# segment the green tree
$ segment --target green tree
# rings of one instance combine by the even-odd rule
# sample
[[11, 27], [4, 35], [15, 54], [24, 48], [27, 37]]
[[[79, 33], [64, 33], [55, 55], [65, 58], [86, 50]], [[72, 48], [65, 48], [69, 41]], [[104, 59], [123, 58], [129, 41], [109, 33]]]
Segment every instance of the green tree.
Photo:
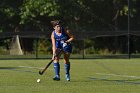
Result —
[[20, 20], [20, 14], [19, 16], [20, 11], [19, 7], [22, 5], [22, 1], [24, 0], [1, 0], [0, 5], [0, 20], [1, 18], [0, 25], [0, 30], [3, 31], [8, 30], [12, 30], [15, 26], [15, 25], [19, 24]]

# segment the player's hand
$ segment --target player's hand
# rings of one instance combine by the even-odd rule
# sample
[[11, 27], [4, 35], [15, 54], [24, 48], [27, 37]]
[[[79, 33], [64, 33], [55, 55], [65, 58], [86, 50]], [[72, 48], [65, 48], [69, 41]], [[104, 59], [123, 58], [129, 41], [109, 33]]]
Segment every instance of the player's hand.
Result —
[[63, 43], [63, 48], [67, 46], [67, 43]]
[[64, 49], [65, 46], [67, 46], [67, 42], [65, 41], [61, 41], [61, 43]]
[[55, 54], [53, 54], [52, 59], [53, 61], [55, 58]]

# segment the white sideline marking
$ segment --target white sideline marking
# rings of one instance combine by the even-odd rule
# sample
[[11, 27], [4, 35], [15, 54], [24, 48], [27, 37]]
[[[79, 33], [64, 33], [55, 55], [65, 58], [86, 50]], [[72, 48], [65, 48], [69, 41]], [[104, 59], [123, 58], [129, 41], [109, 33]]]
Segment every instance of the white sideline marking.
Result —
[[28, 68], [39, 69], [45, 69], [43, 68], [36, 67], [26, 66], [17, 66], [23, 68]]
[[95, 74], [102, 75], [113, 76], [126, 77], [131, 78], [135, 78], [140, 79], [140, 77], [138, 76], [134, 76], [124, 75], [112, 74], [99, 73], [97, 73]]

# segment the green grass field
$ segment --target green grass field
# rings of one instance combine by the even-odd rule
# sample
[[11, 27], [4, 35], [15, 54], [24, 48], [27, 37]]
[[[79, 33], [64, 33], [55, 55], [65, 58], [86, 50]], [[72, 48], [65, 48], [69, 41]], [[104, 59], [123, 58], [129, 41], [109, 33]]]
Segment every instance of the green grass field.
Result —
[[[71, 81], [69, 82], [68, 83], [65, 79], [65, 74], [63, 60], [59, 60], [61, 61], [61, 80], [59, 81], [53, 81], [52, 78], [54, 76], [54, 72], [52, 64], [50, 67], [44, 75], [40, 76], [38, 73], [39, 69], [44, 67], [50, 60], [0, 60], [0, 93], [140, 93], [140, 59], [93, 59], [85, 60], [71, 59]], [[39, 77], [42, 81], [39, 83], [35, 82]]]

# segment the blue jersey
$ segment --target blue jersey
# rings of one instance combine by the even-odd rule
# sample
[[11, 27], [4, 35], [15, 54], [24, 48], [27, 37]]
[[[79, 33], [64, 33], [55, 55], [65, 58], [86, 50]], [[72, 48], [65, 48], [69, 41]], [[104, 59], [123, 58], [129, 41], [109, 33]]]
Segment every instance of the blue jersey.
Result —
[[71, 53], [72, 51], [72, 46], [70, 42], [66, 47], [63, 47], [63, 45], [62, 40], [64, 42], [68, 40], [69, 38], [69, 37], [65, 32], [63, 28], [62, 28], [61, 32], [62, 31], [60, 36], [57, 35], [55, 31], [54, 30], [54, 35], [56, 48], [64, 49], [63, 50], [64, 52], [68, 52]]

